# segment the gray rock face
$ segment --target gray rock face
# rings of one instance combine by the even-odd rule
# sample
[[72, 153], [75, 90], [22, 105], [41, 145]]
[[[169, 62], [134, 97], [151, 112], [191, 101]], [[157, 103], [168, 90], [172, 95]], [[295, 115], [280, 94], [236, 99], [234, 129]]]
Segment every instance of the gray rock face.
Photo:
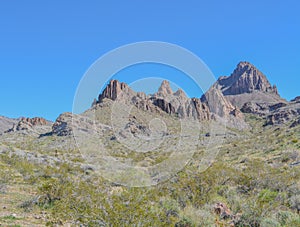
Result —
[[250, 93], [256, 90], [259, 91], [273, 94], [278, 95], [278, 92], [276, 86], [271, 86], [265, 75], [261, 72], [254, 66], [248, 62], [240, 62], [237, 67], [231, 75], [230, 77], [221, 77], [217, 83], [219, 87], [224, 95], [236, 95], [246, 93]]
[[228, 77], [220, 77], [214, 86], [221, 91], [226, 98], [228, 100], [235, 106], [241, 109], [247, 103], [251, 102], [255, 105], [261, 106], [268, 105], [273, 105], [281, 102], [282, 103], [287, 102], [279, 96], [276, 86], [272, 86], [264, 74], [258, 70], [255, 66], [247, 62], [240, 62], [237, 67], [232, 74]]
[[170, 86], [170, 83], [168, 81], [164, 80], [158, 90], [157, 94], [160, 96], [165, 97], [163, 96], [173, 95], [173, 92]]
[[165, 112], [183, 119], [185, 118], [189, 118], [201, 120], [210, 120], [210, 112], [208, 106], [204, 103], [202, 103], [200, 99], [195, 98], [191, 98], [191, 99], [187, 97], [183, 90], [179, 89], [174, 93], [170, 87], [169, 82], [163, 81], [161, 86], [156, 94], [155, 94], [150, 98], [153, 100], [153, 104], [157, 106]]
[[198, 120], [202, 121], [203, 120], [210, 120], [211, 118], [211, 114], [208, 106], [207, 105], [207, 104], [201, 102], [201, 100], [196, 98], [192, 98], [190, 101], [191, 103], [186, 110], [188, 116], [196, 116]]
[[202, 101], [207, 103], [211, 112], [221, 117], [224, 117], [233, 110], [235, 109], [231, 103], [224, 97], [220, 90], [216, 89], [217, 88], [213, 87], [202, 97]]
[[72, 135], [72, 113], [67, 112], [60, 115], [56, 120], [52, 127], [52, 134], [54, 134], [58, 136], [67, 136]]
[[142, 92], [135, 92], [129, 88], [127, 84], [118, 82], [117, 80], [112, 80], [104, 90], [100, 96], [96, 103], [97, 104], [101, 103], [105, 98], [113, 100], [121, 99], [129, 103], [134, 105], [138, 108], [143, 110], [155, 113], [159, 113], [164, 112], [182, 118], [190, 118], [202, 120], [210, 120], [210, 113], [208, 107], [198, 99], [194, 98], [190, 100], [181, 89], [180, 89], [174, 93], [172, 90], [168, 81], [163, 81], [157, 93], [149, 96]]
[[245, 123], [244, 116], [239, 109], [231, 104], [224, 96], [220, 90], [215, 87], [212, 87], [202, 98], [201, 100], [206, 103], [209, 108], [211, 112], [211, 113], [215, 115], [217, 120], [225, 121], [228, 126], [231, 127], [242, 129], [246, 128], [249, 126]]

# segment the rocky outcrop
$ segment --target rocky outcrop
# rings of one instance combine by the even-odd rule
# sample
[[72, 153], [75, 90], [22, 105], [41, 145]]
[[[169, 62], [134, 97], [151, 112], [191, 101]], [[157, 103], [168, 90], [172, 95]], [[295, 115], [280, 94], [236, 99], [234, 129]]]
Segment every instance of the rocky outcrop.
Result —
[[191, 101], [191, 103], [186, 110], [188, 116], [196, 116], [197, 119], [201, 121], [204, 120], [210, 120], [211, 118], [211, 114], [209, 108], [206, 104], [201, 102], [201, 100], [196, 98], [192, 98]]
[[[287, 102], [279, 96], [278, 91], [276, 85], [272, 86], [264, 74], [261, 72], [253, 65], [248, 62], [240, 62], [237, 66], [233, 73], [229, 76], [220, 77], [218, 81], [215, 83], [214, 87], [220, 90], [226, 98], [228, 100], [235, 106], [241, 109], [247, 103], [251, 102], [255, 105], [264, 106], [265, 104], [270, 105], [276, 104], [280, 102], [283, 103]], [[261, 113], [261, 111], [258, 112]]]
[[72, 135], [72, 113], [67, 112], [60, 115], [56, 120], [52, 127], [52, 134], [59, 136], [67, 136]]
[[293, 128], [299, 125], [300, 125], [300, 116], [298, 119], [294, 120], [295, 121], [291, 124], [290, 128]]
[[157, 93], [152, 96], [151, 99], [153, 102], [153, 104], [157, 106], [165, 112], [183, 119], [188, 118], [202, 120], [210, 120], [210, 112], [208, 106], [204, 103], [202, 103], [200, 99], [194, 98], [188, 98], [182, 89], [179, 89], [175, 92], [173, 92], [168, 81], [163, 81]]
[[[280, 125], [294, 120], [299, 114], [295, 104], [299, 103], [300, 98], [296, 97], [292, 102], [288, 102], [280, 97], [276, 85], [272, 86], [264, 74], [261, 72], [253, 65], [248, 62], [240, 62], [232, 74], [228, 77], [222, 77], [212, 86], [215, 88], [214, 95], [220, 97], [216, 90], [219, 90], [224, 96], [226, 100], [244, 113], [254, 114], [266, 118], [266, 125]], [[218, 112], [218, 115], [224, 116], [225, 110], [231, 107], [222, 100], [221, 108], [212, 106], [213, 108], [213, 112]]]
[[51, 124], [46, 119], [38, 117], [30, 118], [28, 118], [22, 117], [17, 124], [13, 124], [15, 125], [10, 129], [5, 132], [11, 132], [27, 130], [33, 130], [34, 127], [39, 126], [43, 126]]
[[235, 109], [233, 105], [227, 100], [226, 99], [220, 91], [214, 87], [213, 87], [202, 97], [202, 101], [207, 103], [211, 112], [221, 117], [226, 117], [231, 111]]
[[272, 105], [271, 105], [267, 103], [263, 103], [247, 102], [249, 103], [245, 103], [241, 110], [244, 113], [250, 113], [255, 114], [259, 116], [266, 116], [271, 113], [279, 109], [288, 105], [287, 103], [282, 103], [282, 102]]
[[300, 117], [300, 109], [282, 109], [278, 111], [277, 111], [274, 113], [270, 114], [267, 118], [266, 125], [279, 125], [284, 124], [296, 119], [299, 115]]
[[19, 119], [15, 119], [9, 118], [2, 116], [0, 116], [0, 134], [5, 132], [6, 131], [10, 129], [16, 124], [18, 123]]
[[286, 103], [281, 103], [282, 102], [269, 106], [269, 108], [270, 112], [275, 111], [281, 108], [288, 106], [288, 104]]
[[52, 126], [52, 131], [46, 135], [67, 136], [73, 136], [77, 138], [81, 134], [100, 134], [102, 135], [104, 131], [106, 131], [112, 129], [108, 126], [95, 121], [94, 111], [90, 109], [84, 113], [79, 115], [68, 112], [62, 114], [57, 118], [55, 122]]
[[268, 114], [269, 112], [269, 106], [267, 104], [261, 103], [262, 104], [253, 102], [248, 102], [244, 104], [244, 105], [241, 109], [242, 112], [245, 113], [250, 113], [255, 114], [259, 116], [264, 116]]
[[224, 95], [236, 95], [246, 93], [250, 93], [256, 90], [259, 91], [278, 95], [278, 92], [276, 86], [271, 86], [270, 82], [267, 79], [265, 75], [261, 72], [253, 65], [248, 62], [240, 62], [237, 67], [232, 74], [228, 77], [222, 77], [218, 80], [217, 84], [220, 89]]
[[295, 99], [291, 100], [291, 102], [287, 103], [278, 103], [269, 107], [269, 114], [266, 118], [266, 122], [265, 126], [272, 125], [290, 124], [290, 128], [296, 127], [300, 122], [300, 97], [296, 97]]
[[206, 104], [202, 103], [200, 99], [193, 98], [193, 99], [188, 98], [183, 91], [179, 89], [175, 92], [173, 92], [168, 81], [164, 80], [159, 88], [157, 93], [148, 96], [142, 92], [135, 92], [128, 87], [125, 83], [121, 83], [116, 80], [112, 80], [104, 90], [99, 96], [98, 100], [93, 102], [92, 106], [102, 103], [104, 99], [118, 100], [122, 100], [131, 104], [142, 110], [154, 113], [165, 113], [182, 118], [190, 118], [202, 120], [210, 120], [210, 114], [209, 109]]
[[231, 104], [224, 96], [220, 90], [215, 87], [212, 87], [201, 99], [208, 107], [211, 113], [214, 114], [216, 120], [223, 121], [230, 127], [238, 128], [241, 129], [248, 128], [248, 125], [245, 123], [244, 116], [240, 110], [236, 107]]
[[157, 95], [163, 97], [168, 97], [169, 95], [173, 95], [173, 92], [170, 86], [170, 85], [169, 81], [164, 80], [158, 90]]
[[297, 96], [297, 97], [290, 101], [296, 103], [300, 103], [300, 96]]
[[169, 114], [174, 114], [176, 113], [175, 108], [171, 103], [162, 98], [153, 98], [152, 100], [154, 105], [158, 107], [165, 112]]
[[108, 99], [115, 100], [118, 98], [123, 98], [128, 100], [129, 102], [135, 95], [136, 97], [136, 93], [131, 89], [130, 89], [128, 85], [124, 83], [122, 83], [116, 80], [111, 80], [107, 86], [102, 93], [102, 94], [99, 95], [98, 100], [96, 103], [100, 103], [106, 98]]

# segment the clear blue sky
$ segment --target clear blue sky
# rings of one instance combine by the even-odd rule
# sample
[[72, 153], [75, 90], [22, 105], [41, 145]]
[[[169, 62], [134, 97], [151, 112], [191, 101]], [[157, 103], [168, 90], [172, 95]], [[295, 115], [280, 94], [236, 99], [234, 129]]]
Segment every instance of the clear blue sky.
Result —
[[296, 0], [281, 1], [277, 0], [232, 1], [200, 0], [187, 1], [161, 0], [144, 1], [138, 0], [116, 0], [64, 1], [17, 0], [13, 1], [0, 1], [0, 73], [1, 77], [0, 90], [1, 103], [0, 114], [11, 117], [28, 116], [41, 116], [54, 120], [62, 112], [72, 110], [72, 104], [77, 85], [85, 72], [93, 62], [106, 52], [122, 45], [138, 41], [153, 40], [169, 42], [176, 44], [188, 49], [198, 55], [209, 67], [216, 76], [229, 75], [239, 61], [244, 60], [250, 61], [266, 74], [271, 82], [277, 84], [279, 91], [284, 98], [290, 99], [300, 94], [300, 76], [299, 72], [300, 60], [300, 2]]

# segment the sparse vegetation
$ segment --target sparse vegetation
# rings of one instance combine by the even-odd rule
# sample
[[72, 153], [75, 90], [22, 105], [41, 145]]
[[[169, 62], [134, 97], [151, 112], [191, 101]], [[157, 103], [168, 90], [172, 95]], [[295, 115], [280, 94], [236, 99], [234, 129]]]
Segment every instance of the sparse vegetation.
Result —
[[[78, 151], [71, 149], [65, 152], [63, 147], [58, 149], [50, 145], [57, 142], [55, 137], [43, 138], [39, 141], [46, 147], [41, 152], [38, 139], [25, 144], [27, 148], [36, 147], [35, 155], [20, 156], [15, 152], [22, 145], [6, 143], [7, 151], [0, 154], [0, 195], [4, 198], [0, 202], [0, 208], [7, 207], [0, 212], [0, 223], [5, 226], [42, 225], [54, 226], [59, 225], [116, 226], [228, 226], [232, 223], [236, 226], [280, 226], [284, 227], [295, 226], [300, 226], [300, 187], [300, 167], [291, 165], [299, 160], [298, 142], [294, 142], [298, 127], [291, 131], [285, 131], [285, 127], [279, 131], [272, 128], [267, 128], [263, 131], [259, 130], [262, 122], [255, 117], [247, 116], [252, 126], [252, 132], [241, 132], [238, 137], [230, 137], [225, 141], [215, 162], [204, 172], [198, 172], [198, 163], [203, 154], [201, 147], [194, 155], [194, 160], [181, 171], [167, 181], [152, 187], [144, 188], [131, 188], [114, 184], [100, 177], [92, 170], [86, 171], [81, 165], [85, 164]], [[123, 152], [123, 156], [130, 157], [138, 162], [142, 161], [146, 158], [153, 163], [160, 159], [165, 158], [166, 154], [144, 153], [135, 154]], [[232, 216], [224, 218], [214, 212], [214, 205], [219, 202], [226, 204], [229, 208]], [[37, 162], [33, 157], [40, 157], [41, 153], [45, 157], [58, 157], [60, 161], [51, 163]], [[111, 142], [112, 148], [118, 144]], [[14, 212], [18, 216], [11, 216]]]

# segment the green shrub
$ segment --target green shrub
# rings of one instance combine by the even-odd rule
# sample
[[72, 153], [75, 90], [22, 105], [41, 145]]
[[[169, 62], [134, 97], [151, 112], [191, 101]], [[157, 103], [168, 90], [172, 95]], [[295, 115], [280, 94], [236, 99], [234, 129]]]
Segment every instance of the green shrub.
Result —
[[292, 142], [293, 143], [295, 144], [298, 143], [298, 139], [293, 139]]
[[175, 227], [190, 227], [194, 226], [192, 222], [192, 220], [191, 220], [187, 217], [183, 217], [182, 220], [181, 220], [175, 224]]
[[262, 190], [259, 194], [258, 198], [260, 203], [270, 203], [274, 201], [278, 195], [278, 192], [271, 191], [267, 189], [263, 189], [265, 190]]

